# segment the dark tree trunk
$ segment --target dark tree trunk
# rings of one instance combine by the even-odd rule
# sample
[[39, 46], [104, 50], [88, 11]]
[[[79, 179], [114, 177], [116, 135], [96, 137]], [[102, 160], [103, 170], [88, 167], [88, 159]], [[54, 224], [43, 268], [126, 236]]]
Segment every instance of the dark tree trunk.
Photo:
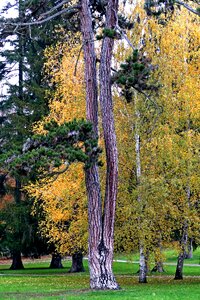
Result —
[[[119, 289], [112, 271], [113, 247], [113, 242], [114, 220], [117, 185], [117, 178], [118, 174], [117, 165], [117, 156], [116, 141], [112, 111], [112, 102], [110, 78], [110, 72], [113, 43], [113, 39], [106, 37], [103, 42], [100, 66], [100, 97], [104, 135], [106, 151], [107, 167], [106, 192], [102, 216], [102, 208], [100, 184], [98, 169], [97, 165], [93, 165], [90, 169], [86, 170], [86, 182], [88, 201], [89, 237], [89, 258], [90, 280], [90, 287], [93, 289]], [[98, 137], [98, 97], [97, 80], [96, 57], [94, 45], [94, 36], [89, 0], [82, 0], [80, 14], [81, 28], [83, 40], [83, 44], [85, 65], [86, 99], [87, 120], [93, 122], [94, 135]], [[118, 7], [117, 2], [110, 0], [107, 7], [106, 18], [106, 28], [114, 28], [115, 26]]]
[[16, 179], [15, 182], [15, 189], [14, 194], [15, 202], [16, 204], [20, 204], [21, 200], [21, 183], [20, 181]]
[[56, 269], [63, 268], [61, 255], [56, 253], [53, 253], [52, 256], [52, 258], [49, 268]]
[[6, 176], [5, 174], [0, 174], [0, 196], [2, 196], [6, 194], [5, 182]]
[[17, 270], [24, 269], [24, 268], [21, 257], [21, 252], [17, 250], [15, 251], [13, 251], [12, 254], [12, 264], [10, 268], [12, 270]]
[[80, 252], [76, 252], [78, 253], [74, 253], [72, 256], [72, 265], [69, 271], [69, 273], [84, 272], [85, 272], [85, 270], [83, 264], [83, 254]]
[[185, 255], [184, 253], [180, 253], [178, 257], [177, 265], [176, 269], [175, 278], [173, 279], [178, 280], [182, 280], [183, 278], [183, 268]]
[[181, 251], [178, 257], [176, 271], [174, 280], [182, 280], [183, 278], [183, 269], [184, 261], [186, 254], [186, 250], [188, 238], [188, 225], [186, 220], [183, 226], [182, 237], [180, 243], [181, 247]]

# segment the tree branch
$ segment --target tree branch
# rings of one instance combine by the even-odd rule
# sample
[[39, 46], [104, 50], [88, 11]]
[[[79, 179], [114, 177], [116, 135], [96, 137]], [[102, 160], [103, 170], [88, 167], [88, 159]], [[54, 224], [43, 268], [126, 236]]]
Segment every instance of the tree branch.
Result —
[[191, 12], [199, 16], [200, 16], [200, 12], [196, 10], [184, 2], [177, 0], [175, 0], [175, 4], [176, 4], [180, 5], [184, 7]]
[[69, 0], [65, 0], [63, 1], [48, 11], [40, 15], [40, 19], [41, 19], [46, 16], [52, 13], [57, 9], [64, 5], [65, 4], [69, 3], [71, 1]]
[[118, 30], [122, 37], [126, 40], [130, 47], [134, 50], [136, 50], [136, 48], [134, 46], [123, 31], [122, 29], [121, 31], [121, 29], [117, 24], [116, 29], [118, 29]]
[[5, 26], [8, 25], [19, 27], [22, 26], [26, 26], [39, 25], [51, 20], [56, 17], [60, 15], [65, 13], [70, 15], [70, 14], [74, 13], [74, 14], [78, 12], [79, 7], [80, 6], [76, 5], [69, 8], [64, 9], [58, 12], [53, 15], [46, 18], [45, 19], [31, 22], [19, 23], [21, 22], [0, 22], [0, 24]]

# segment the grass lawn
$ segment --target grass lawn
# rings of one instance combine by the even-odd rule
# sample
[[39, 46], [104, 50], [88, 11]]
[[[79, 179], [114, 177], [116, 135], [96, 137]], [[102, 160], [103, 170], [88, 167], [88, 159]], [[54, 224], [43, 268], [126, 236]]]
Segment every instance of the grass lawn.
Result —
[[[163, 252], [164, 254], [166, 264], [167, 263], [175, 263], [176, 265], [178, 253], [176, 250], [172, 249], [168, 249]], [[115, 259], [128, 260], [135, 262], [133, 261], [139, 261], [139, 253], [127, 254], [119, 253], [121, 254], [115, 254]], [[184, 263], [185, 265], [190, 264], [199, 264], [200, 266], [200, 247], [198, 247], [193, 253], [193, 258], [189, 259], [186, 259]]]
[[33, 263], [29, 262], [24, 263], [26, 269], [19, 271], [12, 271], [8, 269], [10, 265], [0, 265], [0, 300], [7, 299], [49, 299], [84, 300], [88, 299], [101, 300], [116, 300], [120, 299], [127, 300], [131, 299], [152, 300], [174, 300], [178, 299], [183, 300], [196, 300], [200, 299], [200, 267], [185, 267], [184, 271], [185, 277], [183, 281], [173, 281], [175, 266], [165, 266], [165, 272], [163, 275], [150, 275], [147, 284], [138, 284], [138, 277], [135, 275], [138, 269], [138, 265], [131, 262], [122, 263], [118, 262], [114, 262], [114, 270], [117, 280], [121, 287], [120, 291], [89, 291], [89, 277], [87, 261], [85, 263], [86, 273], [72, 274], [67, 273], [71, 264], [69, 260], [64, 260], [64, 268], [59, 270], [49, 269], [49, 261], [43, 262], [37, 259]]

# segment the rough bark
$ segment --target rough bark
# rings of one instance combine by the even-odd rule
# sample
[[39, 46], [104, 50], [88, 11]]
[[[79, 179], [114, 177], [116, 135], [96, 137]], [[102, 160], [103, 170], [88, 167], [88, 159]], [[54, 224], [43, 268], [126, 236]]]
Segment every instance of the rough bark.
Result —
[[[100, 63], [100, 100], [103, 132], [106, 152], [106, 165], [107, 169], [106, 176], [106, 184], [103, 217], [103, 234], [100, 246], [100, 254], [103, 262], [102, 267], [107, 277], [106, 281], [107, 281], [106, 285], [114, 290], [119, 288], [113, 275], [112, 269], [113, 251], [115, 209], [117, 193], [118, 175], [118, 156], [116, 142], [116, 138], [114, 122], [111, 83], [111, 62], [114, 43], [114, 38], [105, 37], [102, 44]], [[106, 28], [113, 29], [115, 28], [117, 20], [116, 19], [118, 7], [118, 0], [110, 0], [108, 3], [106, 13]]]
[[[101, 56], [100, 68], [101, 70], [100, 75], [101, 105], [102, 115], [104, 126], [104, 135], [106, 148], [107, 168], [106, 193], [102, 216], [102, 208], [100, 184], [98, 169], [97, 165], [94, 165], [90, 168], [86, 170], [86, 182], [88, 201], [89, 237], [89, 258], [90, 280], [90, 287], [93, 289], [119, 289], [112, 271], [113, 245], [114, 216], [115, 212], [115, 207], [117, 184], [117, 160], [116, 141], [114, 129], [114, 124], [112, 112], [112, 103], [110, 77], [110, 67], [113, 44], [113, 39], [105, 38], [103, 45], [102, 51], [106, 51]], [[88, 0], [82, 0], [80, 12], [81, 30], [83, 39], [83, 43], [85, 67], [86, 97], [86, 111], [87, 119], [93, 123], [94, 134], [98, 137], [98, 97], [97, 80], [96, 57], [94, 45], [94, 37], [91, 13]], [[113, 27], [112, 22], [116, 22], [114, 9], [117, 8], [115, 1], [109, 1], [107, 9], [107, 27]]]
[[85, 270], [83, 264], [83, 254], [80, 252], [76, 252], [78, 253], [74, 253], [72, 256], [72, 265], [69, 271], [69, 273], [84, 272], [85, 272]]
[[[80, 19], [81, 23], [81, 29], [83, 40], [84, 57], [85, 65], [86, 98], [86, 114], [87, 120], [91, 121], [93, 125], [94, 134], [98, 137], [98, 92], [97, 85], [96, 62], [96, 57], [94, 45], [94, 36], [92, 28], [92, 21], [91, 12], [89, 8], [89, 2], [86, 0], [82, 0], [81, 3]], [[100, 276], [99, 263], [99, 255], [98, 246], [102, 235], [101, 200], [100, 183], [98, 169], [97, 165], [94, 165], [88, 169], [86, 169], [85, 174], [86, 185], [88, 201], [88, 210], [89, 232], [89, 266], [90, 272], [91, 288], [95, 287], [92, 283]]]
[[21, 252], [18, 250], [16, 250], [12, 252], [12, 264], [10, 268], [12, 270], [17, 270], [24, 269], [24, 268], [21, 257]]
[[52, 254], [52, 258], [49, 268], [56, 269], [63, 268], [62, 262], [62, 258], [60, 254], [54, 253]]

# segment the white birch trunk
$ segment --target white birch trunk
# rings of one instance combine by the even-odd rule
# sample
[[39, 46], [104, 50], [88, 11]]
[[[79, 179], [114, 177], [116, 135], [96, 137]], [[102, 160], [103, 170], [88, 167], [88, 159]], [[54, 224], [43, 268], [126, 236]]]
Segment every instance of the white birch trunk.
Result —
[[[139, 127], [140, 113], [138, 107], [137, 98], [137, 94], [136, 92], [134, 96], [135, 108], [135, 114], [136, 118], [135, 125], [135, 144], [136, 164], [136, 181], [137, 189], [140, 185], [141, 177], [141, 169], [140, 140], [140, 131]], [[147, 264], [144, 249], [144, 243], [142, 239], [140, 241], [139, 248], [140, 258], [139, 262], [140, 266], [139, 275], [139, 282], [142, 283], [146, 283], [147, 281]], [[141, 209], [142, 203], [141, 194], [139, 193], [137, 199], [139, 203]], [[138, 219], [139, 230], [142, 232], [142, 226], [140, 216]]]

